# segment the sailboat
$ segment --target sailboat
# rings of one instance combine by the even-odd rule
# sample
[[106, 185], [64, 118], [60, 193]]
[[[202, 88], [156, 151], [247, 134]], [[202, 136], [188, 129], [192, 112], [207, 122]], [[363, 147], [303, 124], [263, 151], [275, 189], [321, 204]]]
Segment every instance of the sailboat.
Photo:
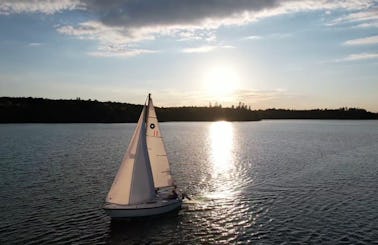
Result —
[[182, 204], [182, 199], [176, 192], [176, 187], [173, 179], [171, 175], [170, 167], [156, 114], [150, 94], [149, 94], [143, 107], [141, 114], [127, 150], [107, 196], [103, 209], [112, 218], [125, 218], [147, 216], [157, 215], [180, 209]]

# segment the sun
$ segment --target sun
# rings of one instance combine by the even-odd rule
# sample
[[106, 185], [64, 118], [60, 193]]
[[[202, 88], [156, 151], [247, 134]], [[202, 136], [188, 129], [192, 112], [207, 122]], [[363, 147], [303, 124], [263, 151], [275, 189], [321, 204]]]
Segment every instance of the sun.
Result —
[[228, 100], [233, 96], [239, 85], [240, 80], [237, 72], [233, 67], [229, 66], [221, 65], [223, 66], [216, 66], [208, 70], [205, 74], [203, 81], [203, 85], [207, 95], [211, 99], [218, 100], [219, 102], [223, 101]]

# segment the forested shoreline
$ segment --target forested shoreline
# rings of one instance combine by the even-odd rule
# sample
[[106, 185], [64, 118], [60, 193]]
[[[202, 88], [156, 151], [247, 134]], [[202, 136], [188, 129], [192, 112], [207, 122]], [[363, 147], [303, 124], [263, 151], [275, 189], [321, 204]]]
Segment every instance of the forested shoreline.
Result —
[[[100, 102], [96, 100], [88, 100], [74, 99], [70, 100], [64, 99], [55, 100], [51, 99], [24, 97], [0, 97], [0, 123], [125, 123], [137, 122], [142, 109], [142, 105], [114, 102]], [[174, 107], [155, 107], [160, 121], [214, 121], [218, 120], [237, 121], [255, 121], [265, 119], [378, 119], [378, 113], [369, 112], [364, 109], [354, 108], [324, 109], [302, 110], [276, 109], [256, 110], [239, 103], [239, 106], [228, 108], [220, 106], [196, 107], [197, 106]]]

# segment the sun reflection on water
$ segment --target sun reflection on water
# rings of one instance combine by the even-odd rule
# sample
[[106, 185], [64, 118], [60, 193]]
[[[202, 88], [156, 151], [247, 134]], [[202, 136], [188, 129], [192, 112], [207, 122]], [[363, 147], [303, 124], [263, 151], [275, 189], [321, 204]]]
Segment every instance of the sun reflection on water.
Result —
[[233, 127], [232, 123], [224, 121], [219, 121], [211, 124], [209, 129], [210, 141], [210, 160], [212, 164], [212, 191], [206, 195], [209, 198], [221, 199], [228, 198], [233, 196], [233, 192], [231, 190], [230, 182], [233, 182], [232, 173], [232, 169], [234, 166], [234, 159], [233, 155], [234, 147], [234, 136]]
[[211, 124], [210, 129], [211, 151], [211, 158], [213, 166], [215, 173], [220, 174], [225, 174], [233, 165], [233, 159], [232, 155], [234, 143], [233, 142], [233, 128], [232, 123], [224, 121], [219, 121]]

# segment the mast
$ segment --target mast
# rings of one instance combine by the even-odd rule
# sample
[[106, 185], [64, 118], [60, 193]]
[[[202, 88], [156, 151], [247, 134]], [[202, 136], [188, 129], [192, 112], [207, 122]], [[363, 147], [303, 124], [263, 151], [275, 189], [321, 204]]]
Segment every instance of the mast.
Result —
[[147, 124], [149, 112], [149, 110], [148, 110], [151, 99], [151, 95], [149, 92], [147, 99], [147, 106], [145, 102], [144, 108], [145, 106], [146, 108], [145, 113], [144, 117], [145, 115], [144, 122], [146, 123], [146, 127], [147, 129]]

